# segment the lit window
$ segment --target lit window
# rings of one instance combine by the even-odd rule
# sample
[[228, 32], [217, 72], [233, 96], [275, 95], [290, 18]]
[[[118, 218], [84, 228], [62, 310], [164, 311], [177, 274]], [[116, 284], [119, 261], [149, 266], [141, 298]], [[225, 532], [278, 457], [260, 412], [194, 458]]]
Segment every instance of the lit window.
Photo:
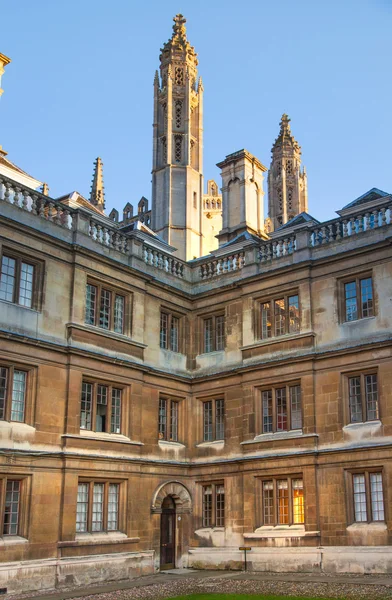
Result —
[[216, 483], [202, 486], [202, 527], [224, 527], [225, 521], [225, 498], [224, 483]]
[[271, 479], [262, 482], [262, 524], [271, 526], [282, 525], [304, 524], [304, 499], [303, 480], [299, 477], [290, 477], [288, 478]]
[[113, 531], [119, 530], [119, 510], [120, 484], [111, 482], [79, 482], [77, 496], [76, 519], [76, 532], [79, 533]]
[[262, 433], [271, 433], [275, 432], [302, 429], [302, 416], [301, 393], [300, 385], [286, 385], [263, 390], [261, 391], [262, 413]]
[[122, 389], [94, 382], [84, 381], [82, 383], [81, 405], [80, 420], [80, 428], [98, 432], [117, 433], [121, 433], [122, 401]]
[[364, 318], [374, 316], [373, 289], [371, 276], [364, 278], [360, 278], [344, 283], [344, 321], [353, 321]]
[[296, 333], [300, 331], [299, 297], [296, 294], [291, 296], [286, 296], [279, 298], [266, 301], [261, 303], [261, 319], [260, 330], [262, 339], [267, 339], [272, 337], [279, 336], [289, 333]]

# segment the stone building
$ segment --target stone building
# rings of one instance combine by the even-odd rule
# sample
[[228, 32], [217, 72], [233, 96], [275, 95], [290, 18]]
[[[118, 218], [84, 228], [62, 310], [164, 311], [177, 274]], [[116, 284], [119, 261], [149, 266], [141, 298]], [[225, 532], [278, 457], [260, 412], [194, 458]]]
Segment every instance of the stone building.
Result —
[[261, 571], [392, 572], [392, 492], [392, 312], [392, 196], [376, 188], [345, 205], [331, 221], [321, 223], [307, 213], [306, 176], [300, 169], [299, 149], [290, 134], [286, 116], [274, 151], [270, 187], [282, 190], [282, 204], [269, 205], [269, 226], [265, 227], [263, 203], [264, 165], [245, 149], [228, 155], [222, 162], [222, 197], [212, 180], [204, 196], [202, 174], [202, 86], [196, 75], [197, 56], [185, 37], [184, 18], [176, 16], [173, 35], [161, 54], [161, 78], [156, 77], [154, 96], [153, 206], [143, 198], [135, 216], [129, 203], [120, 222], [117, 210], [106, 216], [101, 159], [97, 159], [90, 200], [75, 192], [52, 199], [48, 187], [18, 168], [2, 150], [0, 158], [0, 589], [12, 592], [127, 578], [167, 567], [242, 568], [241, 545], [250, 546], [249, 568]]

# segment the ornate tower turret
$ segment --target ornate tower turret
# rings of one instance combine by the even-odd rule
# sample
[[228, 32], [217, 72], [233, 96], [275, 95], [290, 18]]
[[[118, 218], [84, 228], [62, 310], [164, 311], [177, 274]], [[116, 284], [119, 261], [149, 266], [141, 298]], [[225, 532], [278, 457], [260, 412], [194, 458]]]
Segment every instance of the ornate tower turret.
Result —
[[306, 212], [308, 208], [307, 185], [307, 177], [305, 167], [301, 170], [301, 148], [291, 133], [290, 120], [287, 114], [283, 114], [280, 123], [280, 132], [272, 148], [272, 159], [268, 177], [268, 195], [269, 223], [265, 226], [273, 231], [301, 212]]
[[186, 260], [201, 256], [201, 228], [203, 181], [202, 169], [203, 153], [203, 131], [202, 127], [203, 109], [203, 89], [201, 77], [198, 81], [197, 67], [198, 63], [196, 54], [186, 37], [185, 18], [180, 13], [174, 18], [173, 35], [162, 48], [160, 58], [160, 77], [157, 71], [154, 80], [153, 162], [152, 177], [153, 229], [167, 242], [177, 248], [177, 255]]
[[6, 56], [5, 55], [0, 53], [0, 96], [2, 95], [4, 90], [2, 89], [1, 88], [1, 78], [4, 72], [5, 66], [7, 66], [11, 61], [11, 59]]
[[94, 163], [94, 171], [91, 189], [90, 198], [90, 202], [101, 211], [103, 212], [105, 208], [104, 188], [103, 181], [103, 165], [102, 161], [99, 156]]

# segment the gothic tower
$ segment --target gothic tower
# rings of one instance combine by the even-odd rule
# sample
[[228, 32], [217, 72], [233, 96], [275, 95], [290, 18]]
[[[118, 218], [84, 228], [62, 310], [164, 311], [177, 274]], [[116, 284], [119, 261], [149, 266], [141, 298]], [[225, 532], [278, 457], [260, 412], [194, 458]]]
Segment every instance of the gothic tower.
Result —
[[153, 161], [152, 178], [153, 230], [168, 243], [177, 248], [176, 255], [185, 260], [190, 260], [201, 255], [201, 231], [203, 180], [202, 170], [203, 150], [203, 131], [202, 127], [203, 109], [203, 90], [201, 78], [197, 75], [197, 54], [186, 38], [185, 18], [180, 13], [174, 18], [173, 35], [162, 48], [160, 58], [160, 77], [156, 71], [154, 83]]
[[272, 231], [279, 227], [301, 212], [306, 212], [308, 208], [307, 187], [307, 177], [305, 167], [301, 168], [301, 148], [291, 133], [289, 116], [283, 113], [280, 124], [280, 132], [272, 148], [272, 159], [268, 177], [268, 199], [269, 217], [266, 224], [266, 229]]

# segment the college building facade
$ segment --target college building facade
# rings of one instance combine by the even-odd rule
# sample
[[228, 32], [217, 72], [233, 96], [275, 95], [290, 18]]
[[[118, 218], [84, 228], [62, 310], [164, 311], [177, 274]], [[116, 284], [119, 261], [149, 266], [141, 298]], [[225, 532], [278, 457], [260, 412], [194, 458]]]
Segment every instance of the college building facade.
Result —
[[[183, 16], [176, 15], [171, 39], [164, 45], [154, 83], [153, 162], [152, 209], [143, 197], [134, 216], [131, 204], [106, 216], [101, 159], [96, 161], [90, 199], [76, 192], [54, 199], [46, 186], [23, 171], [0, 150], [0, 588], [13, 592], [124, 579], [166, 568], [241, 569], [244, 546], [251, 547], [247, 567], [256, 571], [278, 571], [381, 573], [392, 572], [392, 306], [392, 195], [375, 188], [345, 205], [332, 220], [321, 223], [308, 213], [307, 176], [286, 114], [282, 118], [268, 173], [268, 217], [264, 220], [263, 185], [267, 168], [245, 149], [232, 153], [219, 163], [223, 185], [209, 180], [205, 195], [202, 171], [203, 85], [197, 74], [197, 55], [187, 40]], [[0, 72], [10, 60], [0, 54]]]

